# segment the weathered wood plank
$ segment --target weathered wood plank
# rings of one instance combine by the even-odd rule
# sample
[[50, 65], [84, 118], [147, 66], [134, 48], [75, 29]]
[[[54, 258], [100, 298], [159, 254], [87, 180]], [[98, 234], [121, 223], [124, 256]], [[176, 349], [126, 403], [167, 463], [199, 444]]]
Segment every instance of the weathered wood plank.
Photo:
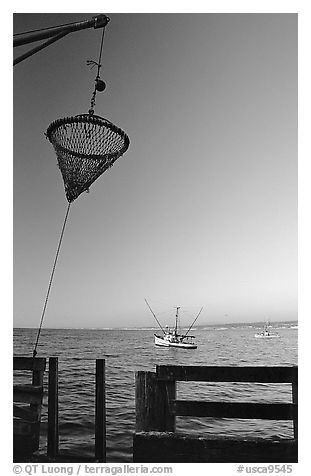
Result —
[[25, 420], [29, 422], [35, 422], [39, 420], [41, 412], [39, 410], [40, 407], [38, 406], [36, 411], [32, 410], [29, 406], [24, 406], [14, 405], [13, 403], [13, 417], [17, 417]]
[[169, 411], [169, 401], [176, 398], [176, 387], [175, 382], [159, 382], [155, 373], [139, 371], [135, 373], [136, 387], [136, 431], [175, 431], [175, 416]]
[[34, 370], [32, 376], [32, 385], [37, 386], [42, 386], [43, 384], [44, 371]]
[[39, 430], [39, 422], [26, 422], [21, 420], [15, 419], [13, 421], [13, 433], [17, 435], [31, 436], [36, 434]]
[[135, 433], [133, 440], [133, 463], [140, 463], [235, 463], [294, 463], [298, 461], [298, 449], [297, 440], [292, 440], [278, 439], [274, 440], [266, 439], [242, 439], [194, 437], [173, 433], [167, 433], [150, 432], [146, 433]]
[[43, 396], [43, 387], [41, 386], [27, 385], [14, 385], [13, 388], [13, 401], [16, 402], [36, 404], [41, 404]]
[[262, 403], [254, 403], [234, 402], [236, 403], [219, 402], [191, 401], [181, 400], [176, 400], [170, 403], [170, 410], [174, 415], [183, 416], [195, 416], [202, 417], [225, 418], [254, 419], [283, 420], [294, 420], [297, 416], [297, 405], [289, 403], [272, 403], [268, 404]]
[[211, 366], [181, 366], [157, 365], [156, 368], [157, 379], [162, 380], [191, 381], [233, 382], [246, 382], [269, 383], [287, 383], [298, 382], [298, 369], [296, 366], [290, 367], [281, 366], [269, 367], [257, 367], [249, 366], [245, 367]]
[[44, 358], [38, 358], [19, 356], [14, 356], [13, 359], [13, 370], [37, 370], [44, 371], [46, 366], [46, 359]]

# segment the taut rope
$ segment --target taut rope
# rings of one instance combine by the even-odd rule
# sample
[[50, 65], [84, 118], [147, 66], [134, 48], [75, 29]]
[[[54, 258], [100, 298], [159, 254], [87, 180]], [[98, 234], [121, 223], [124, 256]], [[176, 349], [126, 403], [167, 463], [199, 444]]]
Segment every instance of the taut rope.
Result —
[[49, 283], [46, 297], [41, 317], [41, 319], [34, 348], [33, 352], [33, 356], [34, 358], [37, 354], [37, 347], [40, 335], [44, 317], [48, 301], [50, 291], [53, 279], [56, 266], [59, 253], [67, 221], [70, 208], [71, 202], [69, 202], [66, 213], [61, 233], [55, 258]]

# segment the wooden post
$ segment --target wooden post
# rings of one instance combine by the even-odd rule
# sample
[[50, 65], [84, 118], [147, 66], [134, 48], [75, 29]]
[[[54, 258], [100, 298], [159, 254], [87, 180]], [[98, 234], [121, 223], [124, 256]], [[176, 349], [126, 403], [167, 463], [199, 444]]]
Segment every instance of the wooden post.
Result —
[[[298, 383], [297, 381], [293, 381], [292, 384], [292, 402], [297, 405], [298, 405]], [[293, 421], [294, 437], [296, 440], [298, 437], [298, 419], [294, 419]]]
[[59, 439], [58, 430], [58, 357], [49, 357], [49, 367], [48, 390], [48, 422], [47, 455], [53, 458], [57, 456], [58, 452]]
[[[42, 402], [38, 405], [39, 404], [30, 405], [30, 409], [34, 410], [37, 414], [38, 422], [38, 430], [35, 435], [34, 438], [34, 443], [35, 447], [39, 448], [40, 442], [40, 431]], [[43, 388], [43, 380], [44, 370], [40, 369], [36, 369], [34, 365], [34, 368], [32, 372], [32, 385], [36, 386], [40, 386]], [[43, 395], [43, 390], [42, 391], [42, 397]]]
[[95, 418], [95, 460], [98, 462], [106, 462], [106, 417], [105, 394], [105, 359], [96, 359], [96, 393], [95, 397], [96, 401]]
[[170, 401], [176, 398], [176, 381], [169, 381], [163, 382], [157, 380], [156, 373], [150, 372], [139, 371], [135, 373], [136, 387], [136, 394], [135, 398], [136, 404], [136, 431], [158, 431], [175, 432], [175, 416], [170, 413], [169, 406]]
[[43, 384], [43, 378], [44, 370], [34, 368], [32, 374], [32, 385], [37, 386], [42, 386]]

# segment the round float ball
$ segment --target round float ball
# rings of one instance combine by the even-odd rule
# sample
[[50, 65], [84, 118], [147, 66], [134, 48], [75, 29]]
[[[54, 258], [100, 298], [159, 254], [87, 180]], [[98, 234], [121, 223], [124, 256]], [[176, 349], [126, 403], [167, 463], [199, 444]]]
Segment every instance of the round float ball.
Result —
[[105, 82], [99, 79], [100, 80], [96, 80], [96, 90], [100, 92], [104, 91], [106, 87], [106, 86]]

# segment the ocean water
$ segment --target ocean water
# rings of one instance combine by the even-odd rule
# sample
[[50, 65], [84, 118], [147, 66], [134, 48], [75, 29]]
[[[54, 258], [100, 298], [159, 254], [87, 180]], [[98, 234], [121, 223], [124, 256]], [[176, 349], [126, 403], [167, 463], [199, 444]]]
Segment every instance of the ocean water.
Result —
[[[259, 325], [253, 324], [212, 326], [193, 329], [191, 333], [195, 335], [198, 348], [194, 350], [155, 347], [153, 341], [154, 329], [42, 329], [38, 350], [38, 357], [58, 356], [59, 362], [59, 432], [60, 450], [71, 454], [90, 456], [94, 456], [95, 380], [95, 358], [105, 358], [106, 362], [107, 451], [107, 462], [132, 462], [132, 440], [135, 429], [135, 372], [139, 370], [154, 371], [156, 364], [183, 365], [250, 366], [298, 365], [298, 349], [297, 322], [273, 323], [273, 331], [281, 336], [277, 339], [256, 339], [254, 335], [260, 329]], [[184, 382], [176, 384], [178, 398], [257, 402], [291, 402], [291, 389], [289, 384], [207, 383]], [[205, 435], [220, 435], [250, 437], [260, 436], [290, 438], [293, 433], [292, 422], [278, 421], [248, 420], [177, 417], [177, 431]], [[37, 330], [16, 328], [14, 332], [14, 355], [22, 355], [31, 356]], [[45, 395], [43, 405], [42, 422], [41, 453], [46, 452], [47, 406], [47, 398]]]

